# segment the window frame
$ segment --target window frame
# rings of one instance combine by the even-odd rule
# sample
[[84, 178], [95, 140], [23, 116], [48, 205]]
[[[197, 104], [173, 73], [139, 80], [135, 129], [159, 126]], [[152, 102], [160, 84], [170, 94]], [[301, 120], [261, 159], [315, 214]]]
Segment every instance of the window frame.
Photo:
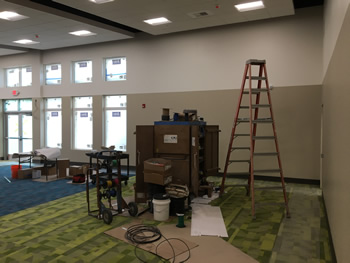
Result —
[[[117, 56], [115, 57], [110, 57], [104, 58], [103, 63], [104, 63], [103, 66], [104, 81], [109, 82], [122, 81], [126, 81], [127, 79], [127, 57], [125, 56]], [[120, 79], [110, 80], [108, 80], [107, 75], [107, 61], [111, 60], [115, 60], [113, 59], [125, 59], [125, 71], [124, 78]]]
[[[45, 64], [44, 67], [44, 81], [45, 85], [51, 86], [52, 85], [61, 85], [62, 83], [62, 64], [60, 63], [51, 63], [49, 64]], [[56, 65], [59, 65], [60, 66], [59, 70], [60, 68], [60, 74], [59, 83], [48, 83], [47, 78], [47, 67], [49, 66], [51, 67]]]
[[[90, 59], [84, 59], [86, 60], [73, 61], [72, 64], [72, 82], [75, 84], [85, 84], [92, 83], [93, 79], [93, 61]], [[91, 76], [89, 81], [83, 82], [77, 82], [76, 79], [76, 64], [80, 63], [84, 63], [85, 62], [91, 62]]]
[[[25, 65], [23, 66], [19, 66], [6, 68], [5, 71], [6, 74], [5, 74], [6, 88], [13, 88], [24, 87], [28, 87], [32, 86], [33, 83], [32, 82], [33, 78], [32, 67], [31, 65]], [[10, 71], [11, 70], [18, 70], [18, 86], [9, 86], [8, 83], [9, 78], [8, 75], [8, 71]], [[31, 80], [30, 85], [23, 85], [23, 81], [22, 70], [30, 68], [31, 78]]]
[[[62, 98], [60, 97], [57, 97], [53, 98], [45, 98], [44, 111], [45, 120], [44, 124], [45, 130], [45, 146], [47, 147], [51, 147], [53, 146], [48, 146], [48, 138], [47, 134], [48, 130], [48, 121], [46, 117], [46, 113], [51, 112], [61, 112], [61, 142], [60, 146], [55, 146], [58, 148], [62, 149], [63, 139], [62, 141], [63, 137], [62, 134], [63, 130], [62, 121]], [[50, 99], [60, 99], [61, 101], [61, 108], [48, 108], [48, 100]]]
[[[92, 150], [93, 148], [93, 96], [75, 96], [73, 97], [72, 98], [72, 149], [75, 150]], [[92, 121], [91, 130], [91, 143], [90, 147], [84, 148], [77, 148], [76, 145], [76, 125], [77, 125], [75, 116], [78, 111], [86, 111], [91, 112]], [[75, 104], [76, 104], [75, 99], [78, 98], [88, 98], [86, 97], [91, 98], [91, 106], [90, 108], [86, 107], [76, 107]]]
[[[125, 152], [127, 151], [127, 95], [107, 95], [103, 96], [103, 106], [104, 104], [103, 111], [103, 117], [104, 115], [103, 122], [104, 132], [103, 142], [106, 147], [108, 147], [111, 145], [107, 145], [107, 135], [108, 131], [107, 124], [107, 112], [111, 110], [117, 110], [115, 111], [121, 110], [125, 110], [126, 116], [125, 132], [126, 136], [125, 147], [124, 149], [117, 148], [117, 145], [115, 149], [116, 150], [117, 150]], [[120, 106], [114, 107], [116, 106], [110, 107], [112, 106], [107, 106], [107, 97], [119, 97], [121, 96], [125, 96], [125, 106]]]

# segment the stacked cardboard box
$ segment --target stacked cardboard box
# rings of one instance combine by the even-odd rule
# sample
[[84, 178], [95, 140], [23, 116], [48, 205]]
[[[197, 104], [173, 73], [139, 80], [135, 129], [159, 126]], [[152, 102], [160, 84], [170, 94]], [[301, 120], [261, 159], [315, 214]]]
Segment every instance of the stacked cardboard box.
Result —
[[70, 164], [70, 160], [68, 159], [57, 159], [58, 176], [60, 178], [64, 178], [68, 176], [68, 171]]
[[71, 177], [78, 174], [87, 174], [87, 169], [88, 171], [89, 165], [87, 164], [83, 164], [85, 165], [78, 165], [70, 166], [69, 169], [69, 176]]
[[166, 185], [172, 182], [171, 169], [172, 165], [170, 160], [159, 158], [152, 158], [145, 161], [144, 162], [144, 182], [151, 183], [159, 185]]

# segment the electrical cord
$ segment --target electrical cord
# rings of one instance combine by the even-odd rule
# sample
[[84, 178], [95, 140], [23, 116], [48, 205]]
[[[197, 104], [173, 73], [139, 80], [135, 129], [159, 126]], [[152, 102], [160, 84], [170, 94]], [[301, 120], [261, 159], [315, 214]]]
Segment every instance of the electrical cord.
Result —
[[[164, 238], [164, 240], [159, 243], [156, 247], [156, 255], [160, 257], [158, 254], [158, 249], [164, 242], [168, 243], [172, 251], [173, 255], [173, 263], [176, 257], [174, 248], [170, 242], [170, 240], [177, 240], [183, 243], [187, 247], [188, 255], [186, 259], [180, 262], [186, 262], [190, 257], [190, 249], [188, 245], [182, 240], [178, 238], [166, 238], [160, 231], [156, 226], [145, 225], [141, 224], [137, 224], [132, 226], [128, 228], [125, 234], [125, 238], [130, 241], [134, 244], [136, 244], [134, 253], [137, 258], [142, 262], [146, 262], [137, 255], [137, 248], [142, 244], [147, 244], [152, 243]], [[163, 263], [165, 261], [162, 259]]]

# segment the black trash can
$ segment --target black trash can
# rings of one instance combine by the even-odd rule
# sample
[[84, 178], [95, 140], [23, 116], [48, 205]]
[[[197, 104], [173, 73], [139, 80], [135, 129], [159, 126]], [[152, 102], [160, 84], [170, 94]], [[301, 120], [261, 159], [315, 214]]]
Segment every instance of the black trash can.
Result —
[[175, 197], [170, 197], [170, 215], [172, 216], [176, 216], [176, 214], [184, 214], [185, 212], [185, 201], [187, 197], [179, 197], [181, 198]]

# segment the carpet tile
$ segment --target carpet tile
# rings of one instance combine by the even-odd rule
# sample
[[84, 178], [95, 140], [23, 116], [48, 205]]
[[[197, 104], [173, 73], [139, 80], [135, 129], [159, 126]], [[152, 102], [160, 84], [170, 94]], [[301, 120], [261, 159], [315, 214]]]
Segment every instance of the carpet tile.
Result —
[[[140, 262], [135, 255], [135, 247], [104, 234], [106, 230], [112, 229], [131, 222], [131, 217], [115, 216], [111, 224], [107, 225], [101, 220], [88, 215], [85, 190], [83, 191], [23, 209], [21, 203], [21, 208], [13, 213], [5, 213], [0, 218], [0, 262], [78, 262], [119, 262], [132, 263]], [[211, 205], [220, 206], [229, 237], [225, 240], [259, 261], [269, 263], [304, 262], [308, 263], [319, 262], [326, 263], [335, 262], [332, 257], [327, 220], [325, 214], [321, 190], [317, 186], [296, 184], [288, 184], [287, 189], [290, 207], [291, 218], [285, 218], [284, 206], [273, 206], [265, 205], [256, 207], [256, 220], [252, 219], [250, 198], [246, 194], [245, 189], [238, 187], [227, 187], [225, 195], [211, 202]], [[275, 201], [283, 204], [283, 196], [281, 190], [256, 191], [256, 204]], [[157, 256], [137, 249], [137, 253], [144, 261], [153, 263], [162, 262]], [[133, 196], [133, 184], [135, 179], [131, 178], [128, 186], [123, 186], [123, 196]], [[96, 188], [91, 188], [90, 193], [91, 210], [96, 209]], [[145, 218], [142, 223], [156, 225], [161, 223]], [[185, 224], [190, 225], [191, 212], [187, 211], [185, 218]], [[256, 181], [257, 185], [263, 186], [276, 183]], [[230, 183], [240, 183], [240, 180], [229, 178]], [[218, 186], [221, 178], [211, 178]], [[176, 224], [177, 220], [175, 217], [169, 224]], [[70, 187], [66, 184], [58, 187]], [[0, 205], [5, 201], [0, 198]]]

